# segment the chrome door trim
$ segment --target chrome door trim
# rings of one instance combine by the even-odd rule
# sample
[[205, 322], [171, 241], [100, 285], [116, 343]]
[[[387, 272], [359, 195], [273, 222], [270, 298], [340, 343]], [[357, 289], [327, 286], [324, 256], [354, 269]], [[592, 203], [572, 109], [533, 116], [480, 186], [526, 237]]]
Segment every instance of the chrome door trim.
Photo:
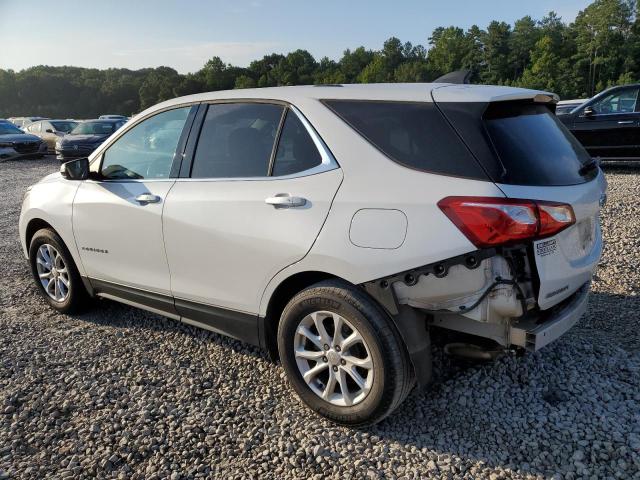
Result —
[[286, 102], [266, 99], [226, 99], [221, 101], [216, 101], [202, 102], [211, 105], [226, 103], [264, 103], [280, 105], [290, 109], [299, 119], [310, 136], [321, 157], [321, 164], [306, 170], [292, 174], [279, 176], [234, 177], [209, 177], [195, 178], [179, 177], [175, 179], [178, 182], [216, 182], [221, 181], [225, 182], [234, 181], [263, 181], [286, 180], [309, 176], [341, 168], [339, 164], [325, 143], [314, 128], [302, 113], [296, 106]]

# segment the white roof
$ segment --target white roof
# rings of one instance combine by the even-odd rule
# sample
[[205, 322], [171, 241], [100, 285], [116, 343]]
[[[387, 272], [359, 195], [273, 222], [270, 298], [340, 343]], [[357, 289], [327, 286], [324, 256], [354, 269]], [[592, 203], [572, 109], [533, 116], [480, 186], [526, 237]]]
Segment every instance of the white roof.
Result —
[[301, 86], [272, 87], [251, 89], [241, 89], [207, 92], [168, 100], [148, 110], [152, 110], [188, 103], [232, 99], [260, 99], [285, 101], [293, 104], [310, 99], [340, 99], [396, 101], [432, 101], [431, 96], [433, 90], [435, 100], [445, 102], [483, 102], [528, 99], [540, 94], [558, 100], [557, 95], [547, 92], [518, 88], [499, 86], [445, 84], [439, 83], [379, 83], [372, 84], [317, 85]]

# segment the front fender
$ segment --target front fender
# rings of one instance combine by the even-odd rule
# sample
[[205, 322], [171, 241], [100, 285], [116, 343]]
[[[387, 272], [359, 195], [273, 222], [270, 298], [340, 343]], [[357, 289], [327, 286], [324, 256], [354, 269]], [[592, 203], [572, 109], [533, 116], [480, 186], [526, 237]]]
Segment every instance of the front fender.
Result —
[[24, 255], [28, 259], [28, 252], [27, 233], [29, 225], [36, 220], [45, 222], [50, 225], [63, 240], [73, 259], [81, 276], [85, 274], [73, 233], [73, 201], [80, 182], [66, 180], [61, 178], [56, 181], [39, 183], [31, 187], [24, 196], [19, 222], [19, 236]]

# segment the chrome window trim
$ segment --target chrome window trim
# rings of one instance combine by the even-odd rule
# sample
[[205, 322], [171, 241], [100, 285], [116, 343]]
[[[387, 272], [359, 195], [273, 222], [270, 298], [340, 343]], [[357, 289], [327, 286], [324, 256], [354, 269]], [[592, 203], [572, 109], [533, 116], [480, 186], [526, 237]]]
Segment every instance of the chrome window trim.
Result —
[[249, 101], [245, 99], [231, 100], [226, 99], [222, 102], [206, 102], [210, 104], [223, 103], [260, 103], [281, 104], [290, 109], [299, 119], [310, 136], [321, 157], [321, 164], [306, 170], [287, 175], [277, 176], [235, 177], [212, 177], [190, 178], [177, 178], [176, 182], [209, 182], [252, 181], [270, 181], [285, 180], [309, 176], [329, 171], [340, 168], [339, 164], [320, 136], [302, 113], [296, 106], [283, 102], [277, 102], [266, 99], [253, 99]]
[[592, 118], [613, 117], [621, 115], [627, 115], [640, 114], [640, 112], [636, 111], [631, 111], [633, 112], [627, 112], [605, 113], [595, 113], [591, 115], [585, 115], [582, 111], [579, 117], [582, 118]]
[[292, 174], [279, 176], [241, 177], [216, 177], [194, 178], [170, 178], [148, 179], [118, 179], [86, 180], [92, 182], [115, 182], [138, 183], [168, 181], [190, 182], [231, 181], [265, 181], [285, 180], [309, 176], [340, 168], [339, 164], [323, 140], [312, 125], [295, 105], [278, 100], [262, 99], [249, 99], [240, 98], [236, 99], [226, 99], [207, 101], [191, 101], [156, 110], [143, 116], [133, 118], [119, 129], [104, 143], [89, 156], [90, 165], [97, 161], [101, 165], [103, 153], [116, 141], [128, 131], [148, 118], [167, 111], [200, 104], [241, 103], [265, 103], [281, 105], [291, 110], [298, 118], [311, 137], [321, 156], [321, 164], [309, 169]]
[[158, 109], [150, 112], [143, 116], [134, 116], [115, 131], [111, 136], [89, 155], [89, 163], [92, 164], [96, 159], [100, 158], [107, 149], [120, 138], [130, 130], [147, 119], [164, 112], [181, 108], [194, 106], [203, 103], [198, 101], [190, 101]]

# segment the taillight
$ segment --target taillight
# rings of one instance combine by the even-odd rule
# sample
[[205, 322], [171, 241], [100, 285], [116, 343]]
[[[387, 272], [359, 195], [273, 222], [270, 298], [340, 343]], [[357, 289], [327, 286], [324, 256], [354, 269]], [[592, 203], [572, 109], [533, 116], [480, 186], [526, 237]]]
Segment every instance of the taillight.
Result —
[[549, 202], [506, 198], [486, 197], [446, 197], [437, 204], [445, 214], [467, 237], [475, 245], [480, 248], [516, 243], [520, 241], [547, 237], [555, 234], [575, 223], [575, 217], [571, 205]]

